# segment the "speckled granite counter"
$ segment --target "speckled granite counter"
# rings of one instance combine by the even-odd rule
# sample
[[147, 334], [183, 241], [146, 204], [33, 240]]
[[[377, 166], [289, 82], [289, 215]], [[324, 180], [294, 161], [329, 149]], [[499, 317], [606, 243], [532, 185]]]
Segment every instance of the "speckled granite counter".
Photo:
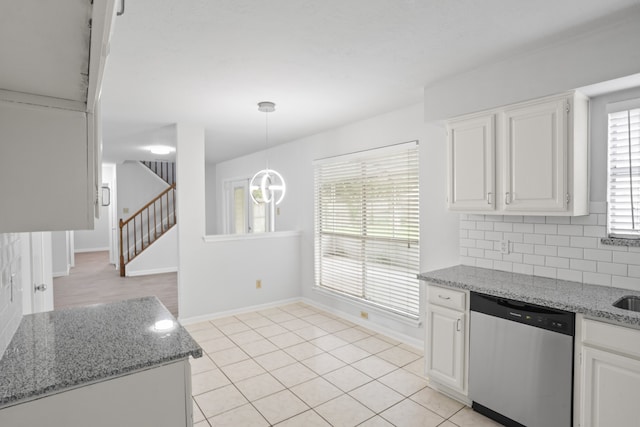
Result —
[[621, 309], [611, 306], [621, 297], [627, 295], [640, 295], [640, 293], [624, 289], [584, 284], [576, 282], [553, 279], [468, 266], [456, 266], [439, 270], [418, 274], [419, 279], [433, 283], [495, 296], [503, 297], [584, 314], [593, 317], [625, 324], [636, 328], [640, 327], [640, 313]]
[[150, 297], [105, 304], [60, 310], [24, 316], [20, 325], [0, 362], [0, 408], [86, 384], [104, 380], [186, 358], [190, 355], [197, 358], [202, 356], [202, 350], [183, 327], [179, 324], [157, 298]]

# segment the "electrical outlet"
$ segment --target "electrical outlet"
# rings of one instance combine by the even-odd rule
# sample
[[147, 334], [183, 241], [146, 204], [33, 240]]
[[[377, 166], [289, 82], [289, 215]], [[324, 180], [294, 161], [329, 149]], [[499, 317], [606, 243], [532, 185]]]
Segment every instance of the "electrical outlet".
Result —
[[361, 311], [360, 316], [360, 317], [364, 319], [368, 319], [368, 314], [367, 312]]
[[500, 243], [500, 252], [503, 254], [509, 254], [510, 252], [510, 242], [507, 240], [502, 240]]
[[123, 213], [125, 214], [129, 213], [129, 208], [125, 208], [127, 207], [123, 208]]
[[280, 207], [277, 207], [276, 211], [278, 212], [275, 214], [280, 215]]
[[262, 286], [261, 281], [259, 278], [257, 281], [256, 279], [256, 289], [261, 289]]

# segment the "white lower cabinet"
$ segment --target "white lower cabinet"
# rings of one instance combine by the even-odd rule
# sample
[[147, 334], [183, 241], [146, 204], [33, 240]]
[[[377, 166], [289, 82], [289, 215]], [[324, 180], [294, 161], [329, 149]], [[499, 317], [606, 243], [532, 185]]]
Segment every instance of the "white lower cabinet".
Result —
[[426, 328], [427, 334], [425, 353], [427, 375], [434, 386], [446, 386], [444, 391], [459, 398], [467, 396], [468, 310], [468, 298], [465, 292], [429, 285], [427, 290], [428, 296]]
[[580, 381], [579, 426], [584, 427], [640, 426], [640, 417], [637, 412], [640, 401], [640, 330], [585, 319], [582, 323], [582, 328], [580, 348], [581, 354]]

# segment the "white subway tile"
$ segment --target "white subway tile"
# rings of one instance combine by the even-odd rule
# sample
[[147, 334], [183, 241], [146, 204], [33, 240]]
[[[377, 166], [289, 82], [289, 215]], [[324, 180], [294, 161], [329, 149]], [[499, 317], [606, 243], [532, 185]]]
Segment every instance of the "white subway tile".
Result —
[[622, 264], [606, 262], [602, 262], [598, 261], [597, 264], [597, 271], [600, 273], [604, 273], [614, 275], [627, 276], [627, 264]]
[[628, 276], [631, 277], [640, 278], [640, 266], [632, 265], [628, 265]]
[[476, 258], [465, 256], [461, 256], [459, 259], [460, 264], [470, 266], [476, 266]]
[[636, 291], [640, 291], [640, 279], [636, 278], [632, 278], [624, 276], [612, 276], [612, 286], [620, 288], [628, 289]]
[[460, 239], [460, 245], [461, 247], [465, 247], [472, 248], [476, 246], [476, 240], [472, 239]]
[[546, 266], [558, 268], [562, 268], [567, 269], [569, 268], [569, 259], [567, 258], [555, 257], [546, 256], [548, 257], [545, 257], [545, 262]]
[[486, 252], [482, 249], [474, 248], [468, 248], [468, 256], [479, 258], [483, 258], [485, 253]]
[[583, 255], [584, 249], [580, 248], [568, 247], [559, 247], [558, 250], [558, 256], [563, 257], [578, 259], [582, 259]]
[[459, 230], [459, 238], [468, 238], [468, 230], [461, 230], [463, 229]]
[[504, 217], [501, 215], [486, 215], [485, 217], [485, 221], [498, 222], [502, 222]]
[[523, 259], [523, 255], [520, 253], [515, 253], [514, 252], [507, 254], [503, 254], [503, 260], [515, 263], [522, 263]]
[[481, 240], [485, 238], [485, 234], [484, 231], [474, 230], [467, 230], [468, 234], [468, 238], [472, 239], [476, 239]]
[[556, 268], [547, 267], [541, 266], [536, 266], [538, 265], [534, 266], [534, 275], [537, 276], [552, 278], [556, 279], [557, 275], [557, 271]]
[[603, 286], [611, 286], [612, 281], [612, 277], [610, 274], [606, 274], [589, 272], [583, 272], [583, 282], [585, 283]]
[[616, 263], [623, 263], [627, 264], [640, 265], [640, 253], [626, 252], [613, 252], [613, 261]]
[[573, 270], [567, 269], [558, 269], [557, 272], [557, 278], [563, 280], [579, 282], [582, 282], [583, 273], [580, 271]]
[[485, 239], [488, 240], [498, 241], [503, 239], [503, 233], [494, 231], [486, 231], [485, 234]]
[[534, 252], [534, 246], [531, 244], [519, 243], [515, 243], [514, 242], [513, 247], [514, 252], [528, 254], [533, 254]]
[[531, 275], [533, 274], [533, 265], [515, 263], [513, 265], [513, 272], [516, 273]]
[[546, 242], [546, 236], [543, 234], [523, 234], [523, 241], [524, 243], [535, 244], [545, 244]]
[[511, 262], [499, 261], [495, 260], [497, 261], [494, 261], [493, 266], [494, 269], [503, 271], [512, 272], [513, 270], [513, 266]]
[[500, 251], [485, 250], [485, 258], [495, 260], [502, 260], [502, 255]]
[[582, 236], [583, 234], [583, 226], [581, 225], [559, 225], [558, 228], [558, 234], [562, 235], [575, 236]]
[[537, 255], [525, 254], [523, 258], [523, 262], [526, 264], [536, 265], [543, 266], [545, 265], [545, 257], [543, 256]]
[[570, 224], [570, 218], [568, 217], [546, 217], [546, 223], [549, 224]]
[[584, 226], [584, 236], [598, 237], [601, 238], [606, 237], [606, 231], [604, 226], [600, 226], [596, 225], [594, 226]]
[[557, 234], [558, 226], [554, 224], [535, 224], [535, 228], [534, 226], [535, 233], [540, 234]]
[[477, 221], [484, 221], [485, 219], [485, 215], [477, 214], [469, 214], [467, 218], [468, 220]]
[[571, 224], [584, 225], [597, 225], [597, 215], [593, 215], [579, 216], [575, 217], [571, 217]]
[[508, 232], [512, 232], [513, 230], [513, 225], [512, 223], [502, 222], [498, 222], [494, 223], [494, 229], [495, 231]]
[[570, 237], [568, 236], [556, 235], [547, 235], [546, 238], [546, 242], [544, 242], [548, 245], [559, 246], [569, 246], [570, 244]]
[[590, 248], [596, 248], [598, 243], [599, 239], [594, 237], [584, 237], [572, 236], [571, 239], [571, 246], [575, 247]]
[[590, 214], [606, 214], [606, 202], [604, 201], [597, 201], [595, 202], [593, 201], [589, 203], [589, 208]]
[[461, 214], [463, 213], [459, 214], [459, 220], [467, 220], [469, 216], [468, 214]]
[[612, 252], [610, 251], [598, 249], [584, 249], [584, 259], [591, 260], [607, 262], [612, 262]]
[[464, 247], [460, 247], [459, 250], [459, 255], [462, 256], [468, 256], [468, 248]]
[[598, 225], [602, 226], [606, 226], [607, 224], [607, 218], [606, 214], [597, 214], [597, 217]]
[[523, 221], [523, 216], [515, 215], [505, 215], [504, 218], [504, 222], [517, 223], [522, 223]]
[[538, 255], [553, 256], [557, 256], [557, 247], [555, 246], [539, 245], [535, 245], [534, 248], [534, 253]]
[[476, 228], [476, 222], [474, 221], [470, 221], [466, 220], [462, 221], [461, 219], [460, 224], [460, 229], [473, 230], [477, 229]]
[[525, 233], [533, 233], [534, 231], [534, 224], [527, 223], [524, 223], [520, 224], [514, 224], [513, 226], [513, 230], [514, 232]]
[[526, 223], [537, 224], [541, 224], [545, 223], [545, 217], [543, 216], [524, 216], [523, 221]]
[[492, 231], [494, 227], [494, 223], [485, 221], [483, 222], [478, 221], [476, 224], [476, 228], [479, 230], [488, 231]]
[[583, 260], [571, 259], [570, 262], [570, 269], [574, 270], [585, 271], [596, 272], [597, 270], [597, 266], [595, 261], [587, 260]]
[[522, 243], [523, 241], [523, 234], [521, 233], [517, 233], [514, 232], [510, 233], [504, 233], [503, 238], [511, 242], [518, 243]]
[[630, 248], [626, 246], [620, 246], [603, 244], [599, 238], [598, 240], [598, 248], [601, 249], [605, 250], [609, 250], [613, 252], [628, 252]]
[[493, 260], [483, 259], [477, 259], [476, 262], [476, 266], [478, 267], [492, 269], [493, 267]]
[[477, 241], [476, 242], [476, 247], [483, 249], [495, 250], [493, 241], [482, 240], [479, 240]]

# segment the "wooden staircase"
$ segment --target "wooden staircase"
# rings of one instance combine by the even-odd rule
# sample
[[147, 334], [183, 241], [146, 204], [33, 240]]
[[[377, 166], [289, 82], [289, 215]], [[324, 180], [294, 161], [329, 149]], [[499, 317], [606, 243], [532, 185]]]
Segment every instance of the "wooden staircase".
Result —
[[175, 162], [159, 161], [141, 161], [139, 162], [148, 168], [167, 183], [171, 186], [176, 183]]

